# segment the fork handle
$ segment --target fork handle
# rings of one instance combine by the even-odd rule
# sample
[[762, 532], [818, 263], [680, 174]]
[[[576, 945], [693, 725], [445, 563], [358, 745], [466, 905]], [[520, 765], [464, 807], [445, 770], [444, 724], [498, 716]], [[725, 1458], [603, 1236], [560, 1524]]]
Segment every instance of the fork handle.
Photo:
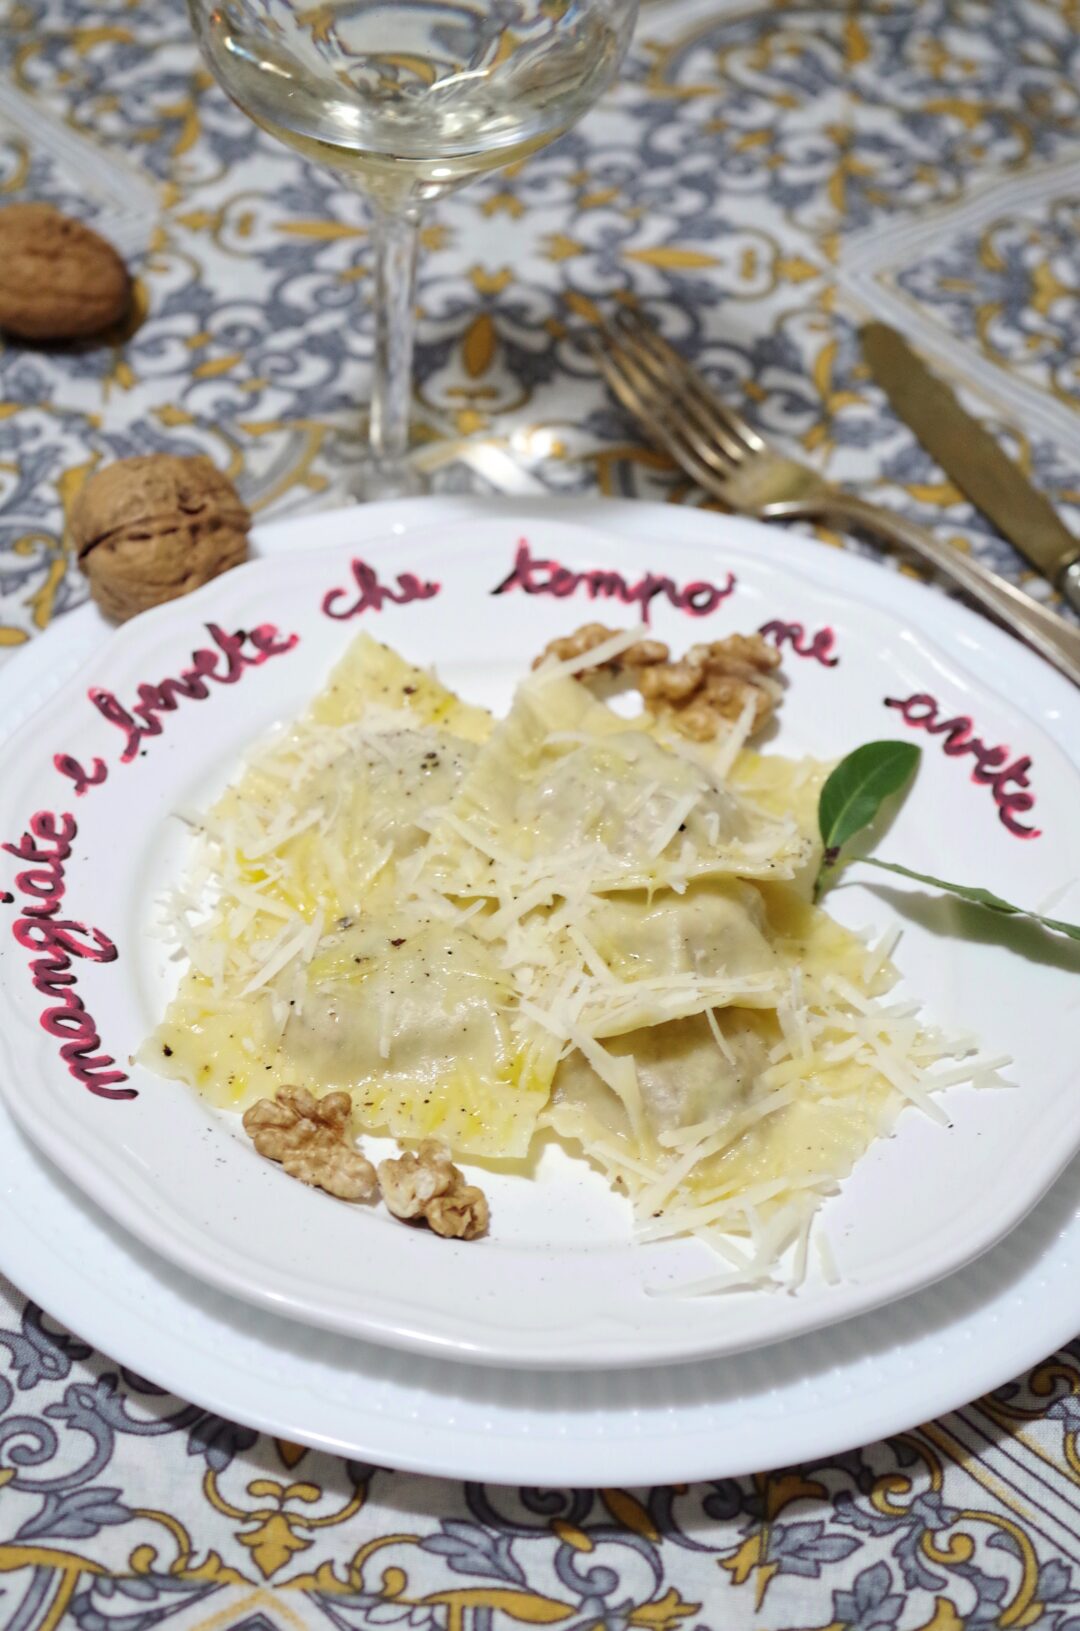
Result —
[[796, 516], [857, 527], [924, 560], [960, 588], [1048, 660], [1074, 683], [1080, 686], [1080, 630], [1005, 579], [939, 539], [923, 527], [858, 496], [841, 492], [828, 495], [768, 505], [769, 517]]

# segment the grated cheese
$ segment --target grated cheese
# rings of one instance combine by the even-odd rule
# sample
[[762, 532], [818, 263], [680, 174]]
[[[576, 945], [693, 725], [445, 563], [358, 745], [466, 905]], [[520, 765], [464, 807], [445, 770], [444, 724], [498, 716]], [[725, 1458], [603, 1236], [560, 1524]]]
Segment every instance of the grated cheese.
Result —
[[841, 1279], [828, 1233], [819, 1221], [815, 1231], [815, 1245], [823, 1278], [828, 1285], [833, 1286], [839, 1284]]
[[266, 958], [261, 967], [240, 991], [240, 997], [249, 996], [267, 984], [289, 964], [294, 958], [302, 955], [308, 943], [310, 935], [309, 926], [302, 923], [300, 928]]
[[751, 733], [756, 709], [754, 696], [749, 695], [736, 721], [730, 726], [725, 735], [720, 749], [713, 759], [713, 770], [719, 780], [726, 780], [748, 738]]
[[[679, 1294], [803, 1283], [813, 1243], [825, 1282], [835, 1283], [837, 1265], [813, 1218], [866, 1145], [908, 1103], [945, 1122], [936, 1093], [955, 1084], [1000, 1085], [1007, 1058], [981, 1058], [971, 1037], [948, 1038], [922, 1025], [914, 1000], [883, 1000], [897, 977], [891, 962], [900, 930], [860, 939], [811, 914], [799, 930], [781, 934], [770, 917], [778, 893], [790, 912], [812, 913], [789, 882], [813, 855], [813, 843], [792, 815], [768, 815], [741, 792], [741, 756], [754, 722], [752, 699], [710, 755], [617, 716], [569, 682], [574, 674], [614, 659], [646, 632], [638, 627], [567, 663], [546, 662], [524, 681], [525, 740], [536, 757], [536, 782], [474, 709], [461, 740], [431, 723], [441, 709], [466, 708], [450, 696], [425, 714], [386, 704], [389, 690], [375, 686], [357, 717], [309, 716], [268, 738], [218, 805], [205, 816], [182, 813], [197, 835], [186, 885], [160, 904], [163, 929], [204, 990], [207, 1011], [257, 1013], [261, 1037], [284, 1038], [294, 1015], [314, 1025], [326, 958], [354, 924], [387, 924], [406, 907], [484, 950], [504, 983], [492, 1005], [520, 1072], [545, 1060], [537, 1113], [560, 1065], [592, 1073], [581, 1104], [566, 1097], [556, 1075], [546, 1122], [574, 1137], [629, 1194], [641, 1241], [696, 1233], [727, 1266]], [[707, 910], [710, 889], [755, 891], [752, 921], [772, 960], [753, 967], [723, 938], [682, 961], [662, 946], [656, 966], [597, 926], [597, 913], [622, 891], [675, 911]], [[400, 1064], [395, 1045], [423, 1006], [391, 991], [381, 997], [372, 1023], [377, 1057]], [[709, 1090], [697, 1096], [674, 1042], [669, 1077], [635, 1036], [657, 1037], [669, 1025], [680, 1046], [705, 1038]], [[781, 1162], [787, 1128], [831, 1128], [839, 1143], [820, 1172]], [[470, 1088], [469, 1115], [497, 1119], [506, 1086], [480, 1080]], [[791, 796], [818, 771], [812, 763], [788, 767], [783, 787]], [[428, 759], [454, 761], [437, 788], [414, 768]], [[470, 795], [481, 761], [495, 781], [488, 802]], [[246, 1033], [236, 1048], [258, 1073], [258, 1049]]]
[[562, 661], [548, 658], [535, 670], [527, 683], [541, 683], [564, 676], [574, 676], [589, 668], [602, 666], [620, 655], [643, 638], [649, 637], [649, 630], [642, 624], [634, 628], [618, 632], [590, 651]]

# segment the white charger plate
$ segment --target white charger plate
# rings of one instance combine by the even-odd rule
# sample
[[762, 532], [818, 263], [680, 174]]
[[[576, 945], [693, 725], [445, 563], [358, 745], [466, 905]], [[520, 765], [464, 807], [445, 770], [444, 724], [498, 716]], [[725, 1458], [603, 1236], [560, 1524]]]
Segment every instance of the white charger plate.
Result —
[[[149, 897], [177, 863], [177, 844], [162, 840], [169, 808], [188, 806], [232, 771], [236, 754], [272, 720], [298, 711], [357, 625], [323, 617], [324, 591], [346, 583], [355, 546], [391, 585], [402, 570], [444, 584], [439, 596], [379, 613], [378, 632], [479, 699], [503, 705], [526, 656], [588, 614], [569, 600], [490, 590], [508, 574], [523, 527], [537, 556], [622, 571], [629, 581], [651, 566], [681, 582], [739, 580], [715, 617], [694, 621], [669, 606], [653, 607], [656, 631], [682, 642], [775, 618], [834, 629], [839, 666], [794, 658], [779, 748], [828, 755], [905, 727], [882, 698], [934, 693], [943, 718], [966, 712], [986, 745], [1007, 743], [1031, 756], [1038, 840], [1007, 832], [988, 787], [969, 781], [964, 762], [936, 754], [932, 736], [918, 789], [890, 835], [891, 852], [931, 872], [972, 878], [972, 858], [999, 891], [1034, 904], [1077, 878], [1075, 696], [1056, 675], [969, 612], [870, 565], [743, 522], [643, 506], [465, 506], [440, 501], [324, 516], [263, 530], [269, 552], [325, 543], [318, 555], [287, 556], [245, 569], [127, 628], [93, 662], [89, 681], [133, 701], [139, 684], [180, 673], [208, 619], [234, 630], [269, 620], [302, 636], [296, 649], [261, 666], [202, 706], [183, 703], [131, 764], [117, 766], [117, 732], [85, 702], [85, 680], [63, 688], [6, 750], [0, 828], [17, 838], [33, 810], [76, 809], [80, 829], [64, 876], [73, 915], [105, 931], [121, 950], [119, 962], [78, 966], [80, 987], [113, 1056], [124, 1062], [159, 1014], [168, 970], [148, 937]], [[774, 1341], [856, 1313], [951, 1271], [1013, 1226], [1061, 1170], [1080, 1138], [1080, 1111], [1068, 1092], [1068, 1037], [1075, 1034], [1076, 986], [1058, 958], [1031, 964], [991, 943], [957, 945], [921, 907], [902, 958], [941, 1022], [980, 1030], [988, 1047], [1017, 1057], [1017, 1093], [947, 1095], [955, 1120], [947, 1134], [908, 1113], [897, 1138], [874, 1149], [828, 1214], [845, 1279], [837, 1288], [812, 1279], [796, 1298], [747, 1294], [711, 1302], [649, 1298], [646, 1287], [702, 1270], [703, 1249], [690, 1242], [646, 1251], [627, 1245], [624, 1207], [577, 1164], [557, 1158], [538, 1180], [490, 1179], [499, 1227], [484, 1248], [450, 1246], [310, 1193], [266, 1166], [191, 1094], [131, 1069], [137, 1100], [95, 1098], [68, 1075], [19, 985], [20, 948], [5, 944], [3, 995], [10, 1008], [1, 1058], [7, 1104], [49, 1155], [117, 1219], [155, 1249], [229, 1293], [337, 1330], [460, 1357], [530, 1365], [645, 1364]], [[108, 779], [79, 800], [58, 801], [54, 752], [107, 762]], [[882, 917], [877, 891], [846, 889], [833, 898], [849, 922]], [[1019, 713], [978, 677], [1005, 661]], [[677, 526], [680, 540], [660, 553], [645, 541]], [[581, 529], [583, 519], [608, 522], [608, 537]], [[554, 1239], [548, 1218], [555, 1194], [562, 1227]], [[1005, 1196], [993, 1183], [1005, 1166], [1010, 1180]], [[1035, 719], [1072, 750], [1063, 754]]]
[[670, 1483], [735, 1476], [840, 1453], [947, 1413], [1032, 1367], [1074, 1337], [1080, 1326], [1080, 1162], [1072, 1165], [1041, 1203], [998, 1246], [946, 1281], [872, 1313], [754, 1352], [681, 1365], [608, 1372], [497, 1370], [402, 1353], [300, 1325], [233, 1299], [175, 1269], [114, 1224], [28, 1142], [0, 1102], [0, 1269], [55, 1318], [112, 1359], [192, 1403], [275, 1436], [378, 1465], [444, 1477], [533, 1486], [579, 1487]]

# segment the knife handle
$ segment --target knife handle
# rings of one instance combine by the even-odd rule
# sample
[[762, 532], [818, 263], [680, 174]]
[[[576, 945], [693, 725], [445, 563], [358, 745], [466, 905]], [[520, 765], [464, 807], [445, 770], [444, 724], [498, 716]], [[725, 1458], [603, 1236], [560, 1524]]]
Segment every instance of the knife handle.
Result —
[[[784, 507], [786, 513], [810, 515], [817, 519], [855, 526], [922, 559], [963, 590], [1009, 630], [1022, 638], [1075, 684], [1080, 685], [1080, 630], [1003, 578], [922, 528], [889, 510], [849, 493], [835, 491]], [[769, 505], [770, 516], [779, 513], [781, 505]]]

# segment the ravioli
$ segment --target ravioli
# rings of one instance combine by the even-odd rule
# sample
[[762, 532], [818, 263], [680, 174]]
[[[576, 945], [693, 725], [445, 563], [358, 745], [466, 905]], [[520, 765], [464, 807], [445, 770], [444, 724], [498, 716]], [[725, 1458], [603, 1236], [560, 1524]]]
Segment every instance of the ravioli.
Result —
[[401, 910], [397, 868], [427, 843], [424, 813], [452, 797], [492, 721], [485, 711], [462, 702], [432, 677], [366, 636], [358, 638], [302, 720], [264, 745], [206, 818], [200, 880], [211, 877], [219, 895], [208, 927], [184, 935], [191, 966], [144, 1057], [161, 1073], [182, 1079], [221, 1105], [237, 1109], [295, 1082], [351, 1092], [359, 1126], [405, 1138], [440, 1137], [464, 1154], [523, 1155], [548, 1092], [558, 1049], [551, 1037], [509, 1022], [512, 992], [491, 947], [454, 921], [460, 914], [447, 902], [437, 917], [419, 906]]
[[205, 829], [219, 849], [222, 876], [260, 894], [265, 902], [292, 909], [309, 918], [320, 910], [329, 921], [357, 911], [375, 881], [392, 886], [396, 863], [426, 842], [427, 834], [416, 824], [424, 810], [453, 796], [491, 723], [488, 713], [461, 702], [432, 677], [365, 635], [358, 637], [302, 720], [273, 737], [209, 813]]
[[[768, 1017], [731, 1006], [715, 1016], [728, 1050], [720, 1053], [713, 1031], [704, 1013], [626, 1033], [607, 1045], [612, 1057], [634, 1060], [644, 1113], [642, 1130], [634, 1129], [626, 1105], [579, 1052], [572, 1052], [559, 1067], [544, 1122], [594, 1153], [602, 1151], [605, 1166], [624, 1184], [627, 1167], [665, 1159], [664, 1137], [704, 1123], [715, 1129], [731, 1121], [752, 1101], [758, 1076], [767, 1067], [769, 1049], [778, 1034]], [[629, 1165], [620, 1168], [620, 1157]]]
[[763, 903], [755, 886], [737, 879], [697, 879], [682, 891], [619, 891], [593, 897], [584, 907], [569, 905], [550, 916], [553, 973], [564, 979], [568, 963], [580, 967], [582, 975], [576, 1025], [598, 1041], [736, 1003], [751, 1007], [774, 1007], [787, 977], [768, 938]]
[[550, 1035], [516, 1036], [510, 1022], [514, 991], [492, 950], [468, 930], [412, 911], [388, 911], [326, 938], [307, 967], [302, 996], [290, 998], [287, 1023], [278, 1025], [268, 996], [219, 1001], [206, 981], [187, 979], [158, 1034], [162, 1072], [179, 1077], [226, 1107], [238, 1107], [289, 1084], [317, 1082], [320, 1092], [344, 1090], [352, 1096], [358, 1125], [404, 1139], [439, 1138], [464, 1155], [524, 1156], [550, 1086], [559, 1050]]
[[[865, 993], [866, 947], [790, 890], [773, 888], [772, 914], [782, 931], [771, 952], [784, 967], [788, 1003], [753, 1009], [733, 1006], [618, 1036], [604, 1045], [613, 1058], [633, 1061], [642, 1111], [636, 1123], [623, 1098], [579, 1052], [560, 1064], [544, 1122], [599, 1160], [614, 1181], [631, 1194], [643, 1215], [667, 1214], [657, 1233], [670, 1232], [670, 1224], [710, 1229], [749, 1241], [778, 1227], [778, 1246], [788, 1246], [827, 1192], [849, 1172], [870, 1143], [888, 1129], [905, 1100], [883, 1071], [839, 1046], [858, 1010], [826, 993], [823, 983], [840, 976]], [[797, 969], [808, 999], [802, 1040], [791, 996], [791, 973]]]
[[599, 703], [574, 679], [541, 671], [520, 686], [509, 713], [482, 748], [441, 823], [435, 828], [426, 873], [441, 887], [455, 886], [462, 893], [497, 895], [550, 882], [550, 894], [565, 893], [576, 871], [595, 890], [681, 887], [696, 876], [791, 877], [811, 850], [793, 821], [770, 817], [709, 773], [698, 759], [663, 746], [651, 733]]
[[240, 1109], [289, 1085], [350, 1094], [355, 1128], [408, 1141], [434, 1137], [474, 1160], [524, 1157], [541, 1124], [587, 1155], [630, 1197], [643, 1237], [695, 1231], [729, 1261], [722, 1283], [757, 1283], [792, 1243], [804, 1255], [813, 1212], [907, 1101], [926, 1106], [942, 1041], [921, 1028], [913, 1007], [884, 1002], [895, 977], [888, 961], [809, 902], [821, 851], [814, 814], [827, 765], [750, 752], [737, 728], [713, 753], [668, 739], [652, 720], [622, 717], [564, 672], [540, 669], [522, 683], [504, 720], [457, 698], [430, 674], [361, 635], [301, 719], [261, 744], [208, 815], [171, 921], [188, 967], [143, 1060], [223, 1106]]
[[767, 916], [762, 896], [754, 886], [736, 878], [698, 879], [681, 892], [623, 891], [599, 898], [584, 920], [589, 939], [617, 982], [632, 982], [669, 976], [689, 975], [709, 979], [727, 976], [738, 979], [775, 974], [777, 958], [769, 939]]

